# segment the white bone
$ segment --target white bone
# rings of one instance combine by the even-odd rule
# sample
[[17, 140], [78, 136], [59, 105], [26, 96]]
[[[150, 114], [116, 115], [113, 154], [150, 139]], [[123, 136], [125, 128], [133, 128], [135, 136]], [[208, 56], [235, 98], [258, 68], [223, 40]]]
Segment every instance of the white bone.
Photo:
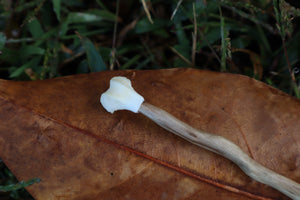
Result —
[[100, 101], [103, 106], [108, 112], [113, 113], [114, 111], [121, 110], [128, 110], [137, 113], [141, 105], [144, 101], [144, 98], [140, 95], [132, 88], [131, 81], [125, 77], [117, 76], [118, 77], [113, 77], [110, 81], [110, 86], [108, 90], [101, 95]]

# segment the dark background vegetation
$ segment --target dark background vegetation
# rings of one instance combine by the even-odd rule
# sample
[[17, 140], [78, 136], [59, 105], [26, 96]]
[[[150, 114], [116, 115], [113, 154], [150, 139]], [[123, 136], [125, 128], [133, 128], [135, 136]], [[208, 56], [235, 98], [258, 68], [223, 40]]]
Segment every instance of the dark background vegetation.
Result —
[[[254, 1], [246, 0], [239, 1], [227, 0], [147, 0], [116, 0], [112, 1], [94, 0], [0, 0], [0, 78], [12, 80], [39, 80], [80, 73], [87, 73], [106, 70], [145, 69], [157, 69], [181, 67], [186, 68], [193, 68], [241, 74], [255, 78], [300, 99], [299, 89], [300, 83], [300, 60], [299, 1], [267, 0], [258, 0]], [[18, 182], [0, 159], [0, 199], [32, 199], [24, 189], [15, 189], [30, 184], [37, 180], [14, 185]]]

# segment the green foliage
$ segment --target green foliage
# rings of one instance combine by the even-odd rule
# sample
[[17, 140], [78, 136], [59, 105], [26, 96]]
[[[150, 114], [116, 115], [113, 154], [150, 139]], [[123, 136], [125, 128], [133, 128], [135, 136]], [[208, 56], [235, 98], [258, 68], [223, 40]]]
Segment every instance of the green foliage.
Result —
[[[11, 78], [17, 80], [33, 80], [49, 78], [80, 72], [93, 72], [107, 69], [104, 62], [109, 60], [102, 60], [99, 50], [86, 36], [95, 36], [101, 34], [110, 34], [114, 21], [118, 18], [109, 10], [104, 10], [97, 6], [98, 9], [86, 7], [84, 1], [76, 0], [71, 2], [62, 0], [47, 1], [41, 0], [37, 0], [28, 2], [24, 1], [15, 2], [11, 1], [4, 10], [0, 17], [0, 52], [0, 73], [5, 74], [0, 77], [7, 78]], [[76, 34], [76, 31], [80, 32], [83, 38], [81, 41]], [[88, 63], [88, 68], [83, 68], [83, 63]]]
[[6, 36], [2, 33], [0, 33], [0, 52], [2, 50], [6, 42]]
[[103, 71], [107, 70], [107, 68], [101, 56], [96, 49], [93, 43], [87, 38], [78, 34], [81, 40], [83, 47], [85, 50], [86, 51], [88, 64], [91, 72]]
[[4, 186], [0, 186], [0, 191], [5, 191], [3, 192], [18, 190], [31, 185], [35, 183], [41, 182], [40, 181], [40, 179], [39, 178], [36, 178], [32, 179], [26, 182], [22, 181], [18, 183], [6, 185]]
[[38, 178], [34, 178], [28, 181], [21, 181], [19, 182], [3, 163], [3, 162], [0, 158], [0, 184], [1, 182], [0, 189], [0, 193], [1, 199], [20, 199], [33, 200], [33, 198], [26, 192], [25, 187], [29, 186], [33, 184], [38, 184], [41, 180]]
[[59, 22], [61, 19], [60, 15], [61, 9], [61, 0], [55, 0], [51, 1], [53, 2], [53, 8], [55, 13], [58, 20]]
[[[136, 0], [120, 1], [110, 1], [96, 0], [92, 1], [76, 0], [34, 0], [30, 1], [26, 0], [15, 1], [9, 0], [0, 0], [0, 77], [5, 79], [22, 80], [38, 80], [78, 73], [87, 73], [112, 69], [116, 70], [133, 69], [156, 69], [180, 67], [187, 67], [243, 74], [260, 80], [299, 98], [300, 78], [299, 66], [300, 62], [300, 52], [299, 9], [282, 0], [237, 1], [227, 0], [196, 1], [192, 0], [146, 1], [154, 24], [150, 22], [140, 1]], [[121, 6], [117, 13], [116, 5]]]

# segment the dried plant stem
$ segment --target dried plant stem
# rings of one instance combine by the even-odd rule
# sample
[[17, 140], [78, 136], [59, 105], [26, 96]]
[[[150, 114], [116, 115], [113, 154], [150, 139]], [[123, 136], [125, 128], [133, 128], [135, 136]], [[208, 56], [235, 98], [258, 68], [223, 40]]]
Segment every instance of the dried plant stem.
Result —
[[114, 65], [116, 61], [116, 44], [117, 30], [118, 18], [119, 12], [119, 8], [120, 0], [117, 0], [116, 11], [116, 18], [114, 24], [113, 40], [112, 47], [111, 55], [110, 68], [108, 69], [112, 70], [114, 69]]
[[300, 89], [298, 88], [294, 74], [292, 71], [291, 64], [289, 60], [289, 59], [286, 47], [285, 39], [282, 36], [282, 42], [283, 48], [287, 63], [288, 67], [292, 82], [292, 84], [295, 94], [297, 98], [300, 98]]
[[[237, 14], [243, 18], [247, 19], [256, 24], [261, 26], [268, 31], [273, 34], [278, 34], [278, 31], [275, 29], [270, 25], [261, 20], [259, 20], [255, 17], [253, 13], [251, 14], [253, 15], [248, 14], [240, 9], [236, 8], [233, 2], [231, 1], [227, 1], [223, 3], [222, 2], [222, 6], [228, 9]], [[259, 11], [262, 12], [264, 11]]]
[[211, 45], [209, 41], [208, 41], [206, 37], [201, 30], [199, 31], [201, 38], [203, 38], [204, 41], [208, 47], [211, 51], [212, 53], [220, 64], [221, 64], [221, 60], [217, 53]]
[[151, 15], [148, 8], [146, 3], [145, 0], [141, 0], [142, 2], [143, 7], [147, 16], [149, 21], [150, 21], [151, 24], [153, 24], [153, 19], [152, 21]]
[[187, 64], [190, 66], [192, 66], [192, 63], [186, 58], [181, 54], [174, 48], [170, 46], [169, 48], [177, 55]]
[[221, 42], [221, 71], [224, 72], [226, 71], [226, 64], [227, 56], [226, 52], [227, 48], [226, 41], [227, 34], [225, 33], [227, 33], [225, 29], [225, 20], [222, 14], [222, 10], [220, 4], [219, 5], [220, 21], [220, 26]]
[[300, 90], [298, 89], [294, 74], [293, 74], [287, 51], [286, 46], [285, 39], [286, 35], [289, 31], [289, 27], [288, 16], [287, 18], [286, 13], [283, 12], [282, 6], [284, 2], [283, 0], [273, 0], [273, 6], [275, 13], [277, 23], [277, 27], [281, 36], [284, 53], [286, 58], [287, 64], [289, 71], [289, 73], [291, 77], [292, 83], [291, 83], [294, 90], [295, 94], [297, 98], [300, 98]]
[[194, 25], [194, 31], [192, 35], [193, 40], [192, 51], [192, 65], [195, 66], [196, 51], [197, 39], [197, 21], [195, 7], [195, 3], [193, 3], [193, 9]]
[[300, 184], [296, 183], [296, 182], [276, 173], [276, 172], [266, 168], [251, 158], [245, 153], [236, 145], [230, 141], [221, 136], [211, 134], [200, 131], [192, 127], [181, 121], [165, 111], [150, 104], [144, 102], [139, 109], [139, 112], [146, 116], [162, 127], [171, 132], [196, 145], [216, 153], [227, 158], [239, 166], [247, 175], [260, 182], [270, 186], [278, 190], [284, 194], [295, 200], [300, 200]]
[[173, 12], [171, 17], [170, 20], [174, 20], [173, 19], [179, 8], [179, 7], [181, 4], [183, 0], [179, 0], [174, 11]]

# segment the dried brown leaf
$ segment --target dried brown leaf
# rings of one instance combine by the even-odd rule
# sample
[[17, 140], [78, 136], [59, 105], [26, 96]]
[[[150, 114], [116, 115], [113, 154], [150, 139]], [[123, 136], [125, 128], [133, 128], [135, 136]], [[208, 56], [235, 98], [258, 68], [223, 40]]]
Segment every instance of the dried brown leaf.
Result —
[[41, 182], [28, 187], [28, 191], [37, 199], [185, 199], [289, 199], [281, 193], [246, 176], [240, 169], [227, 159], [191, 144], [159, 127], [144, 116], [126, 111], [118, 111], [112, 115], [104, 110], [99, 102], [99, 97], [108, 87], [110, 78], [117, 75], [125, 76], [131, 79], [134, 87], [148, 102], [165, 110], [196, 128], [212, 133], [221, 135], [234, 142], [261, 164], [300, 183], [300, 122], [300, 102], [278, 90], [245, 76], [189, 69], [172, 69], [170, 70], [140, 71], [111, 71], [57, 78], [49, 80], [28, 82], [0, 81], [0, 157], [20, 180], [26, 180], [37, 177], [42, 179]]

